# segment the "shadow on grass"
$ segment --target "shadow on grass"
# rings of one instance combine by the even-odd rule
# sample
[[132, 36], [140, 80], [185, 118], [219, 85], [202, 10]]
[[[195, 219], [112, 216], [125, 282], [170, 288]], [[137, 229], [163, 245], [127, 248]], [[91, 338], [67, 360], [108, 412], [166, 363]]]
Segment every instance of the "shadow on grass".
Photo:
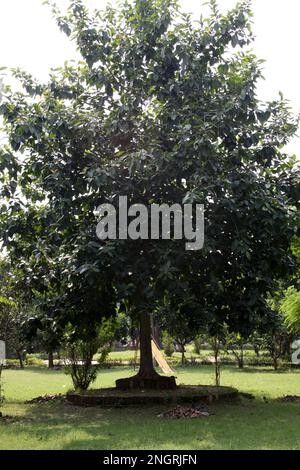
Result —
[[[0, 448], [45, 449], [102, 449], [106, 450], [121, 449], [280, 449], [300, 449], [300, 403], [282, 403], [270, 398], [260, 400], [244, 400], [240, 403], [218, 404], [211, 408], [213, 414], [207, 418], [171, 420], [160, 419], [156, 416], [163, 410], [169, 409], [172, 405], [163, 405], [121, 408], [81, 408], [63, 403], [46, 403], [30, 405], [24, 405], [20, 400], [7, 402], [4, 407], [4, 413], [18, 415], [23, 419], [12, 424], [0, 424]], [[261, 381], [257, 374], [265, 374], [269, 377], [283, 375], [284, 380], [279, 379], [284, 385], [288, 381], [284, 376], [291, 369], [281, 369], [276, 373], [270, 368], [248, 367], [244, 369], [223, 365], [224, 378], [242, 390], [244, 386], [241, 378], [250, 372], [254, 375], [252, 391], [256, 394], [255, 383]], [[194, 365], [196, 366], [178, 367], [174, 374], [178, 376], [177, 383], [208, 383], [208, 375], [213, 379], [214, 366]], [[31, 367], [19, 373], [36, 373], [33, 379], [26, 382], [31, 384], [43, 380], [43, 376], [47, 376], [45, 383], [46, 391], [52, 376], [63, 374], [63, 372]], [[134, 370], [130, 367], [106, 369], [101, 372], [108, 383], [119, 377], [132, 375]], [[299, 371], [292, 370], [294, 374], [294, 393], [297, 393]], [[22, 392], [22, 378], [17, 371], [13, 384], [17, 384]], [[278, 389], [278, 396], [289, 390], [287, 386]], [[259, 387], [257, 393], [262, 395]], [[232, 380], [229, 374], [234, 374]], [[246, 382], [245, 389], [249, 388]]]
[[[280, 403], [271, 399], [268, 404], [258, 401], [246, 401], [236, 404], [221, 404], [210, 407], [211, 414], [208, 418], [169, 420], [156, 417], [161, 411], [170, 408], [170, 406], [159, 406], [140, 407], [138, 410], [134, 407], [103, 409], [98, 407], [90, 408], [80, 408], [65, 404], [50, 403], [39, 405], [28, 405], [20, 431], [30, 433], [31, 440], [37, 443], [37, 447], [68, 449], [89, 449], [110, 450], [121, 449], [208, 449], [212, 448], [223, 449], [235, 448], [244, 449], [267, 448], [300, 448], [300, 425], [299, 420], [295, 419], [295, 414], [300, 413], [300, 404]], [[15, 424], [13, 432], [18, 432], [18, 428]]]

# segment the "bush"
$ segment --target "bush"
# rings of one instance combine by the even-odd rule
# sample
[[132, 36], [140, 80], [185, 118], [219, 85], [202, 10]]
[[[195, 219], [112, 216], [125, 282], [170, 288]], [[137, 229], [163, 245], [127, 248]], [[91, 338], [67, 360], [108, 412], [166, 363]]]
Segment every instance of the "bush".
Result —
[[98, 362], [101, 367], [103, 367], [108, 357], [111, 350], [110, 346], [106, 345], [101, 348], [100, 347], [99, 351], [98, 351], [100, 355], [98, 359]]
[[41, 359], [32, 354], [26, 356], [26, 365], [30, 366], [39, 367], [44, 367], [45, 365], [44, 361]]
[[86, 340], [86, 341], [78, 339], [65, 345], [65, 370], [66, 374], [71, 376], [75, 391], [86, 391], [89, 387], [96, 379], [99, 366], [92, 364], [94, 354], [97, 352], [99, 344], [98, 339]]
[[175, 350], [174, 345], [174, 339], [166, 332], [164, 332], [162, 341], [163, 343], [164, 352], [167, 357], [171, 357], [173, 354]]
[[[65, 332], [65, 349], [64, 353], [65, 359], [65, 373], [71, 376], [75, 390], [78, 391], [85, 391], [96, 379], [99, 368], [102, 367], [110, 351], [110, 345], [114, 337], [116, 325], [113, 319], [104, 319], [101, 324], [94, 328], [75, 333], [71, 325], [68, 325]], [[96, 365], [93, 364], [93, 357], [99, 350], [100, 356]]]
[[202, 343], [202, 338], [199, 336], [194, 339], [194, 353], [198, 355], [200, 355], [201, 351]]
[[11, 365], [12, 366], [20, 367], [20, 361], [17, 359], [6, 359], [6, 366], [8, 369]]
[[168, 361], [168, 362], [171, 366], [176, 367], [181, 365], [181, 359], [179, 357], [173, 356], [175, 357], [171, 357]]

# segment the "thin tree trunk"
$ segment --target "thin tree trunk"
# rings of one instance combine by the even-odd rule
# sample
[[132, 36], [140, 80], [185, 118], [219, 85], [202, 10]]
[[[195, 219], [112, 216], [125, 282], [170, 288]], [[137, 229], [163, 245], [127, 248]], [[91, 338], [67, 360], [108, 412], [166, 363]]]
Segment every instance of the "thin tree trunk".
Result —
[[220, 386], [220, 367], [218, 358], [218, 354], [215, 354], [215, 382], [216, 386]]
[[183, 346], [181, 346], [181, 365], [183, 366], [185, 363], [185, 347]]
[[212, 341], [213, 348], [214, 354], [215, 373], [215, 384], [216, 386], [220, 386], [220, 371], [219, 354], [219, 350], [220, 346], [219, 341], [217, 337], [214, 337]]
[[242, 345], [241, 347], [241, 351], [238, 363], [238, 367], [241, 369], [245, 368], [244, 367], [244, 350]]
[[19, 362], [21, 370], [22, 369], [24, 369], [24, 365], [22, 355], [20, 351], [21, 350], [16, 350], [17, 355]]
[[49, 369], [53, 369], [54, 367], [54, 361], [53, 352], [51, 349], [48, 353], [48, 367]]

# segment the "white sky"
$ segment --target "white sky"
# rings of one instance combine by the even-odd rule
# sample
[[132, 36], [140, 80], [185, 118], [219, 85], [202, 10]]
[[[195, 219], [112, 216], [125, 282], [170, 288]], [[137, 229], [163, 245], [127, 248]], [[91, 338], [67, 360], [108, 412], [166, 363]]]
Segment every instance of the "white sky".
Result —
[[[76, 58], [75, 47], [64, 34], [60, 32], [55, 23], [47, 6], [42, 5], [42, 0], [0, 0], [0, 66], [14, 67], [18, 66], [26, 70], [42, 80], [47, 78], [50, 68], [62, 65], [66, 59]], [[279, 89], [290, 100], [293, 108], [296, 112], [300, 112], [300, 67], [299, 62], [300, 28], [299, 24], [300, 12], [300, 0], [252, 0], [254, 16], [254, 31], [256, 38], [253, 48], [258, 57], [266, 60], [264, 67], [265, 80], [259, 84], [259, 98], [264, 99], [271, 99], [278, 96]], [[184, 9], [198, 16], [204, 9], [202, 0], [180, 0]], [[86, 5], [92, 8], [97, 8], [106, 5], [107, 0], [85, 0]], [[222, 9], [227, 10], [236, 4], [236, 0], [219, 0], [219, 4]], [[289, 150], [299, 154], [300, 143], [299, 139], [295, 139], [289, 146]], [[57, 4], [63, 7], [68, 4], [68, 0], [57, 0]]]

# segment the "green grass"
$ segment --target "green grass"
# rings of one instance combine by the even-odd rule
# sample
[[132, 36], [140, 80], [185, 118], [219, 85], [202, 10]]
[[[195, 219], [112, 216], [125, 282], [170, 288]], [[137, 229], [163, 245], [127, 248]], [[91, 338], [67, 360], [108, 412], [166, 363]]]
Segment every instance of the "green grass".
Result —
[[[118, 351], [114, 351], [109, 353], [108, 359], [111, 361], [116, 361], [126, 363], [139, 359], [139, 353], [136, 357], [135, 350], [120, 350]], [[199, 355], [195, 353], [194, 348], [192, 344], [188, 345], [187, 344], [185, 356], [187, 360], [192, 361], [190, 360], [204, 361], [209, 358], [213, 357], [213, 351], [208, 349], [202, 349]], [[244, 356], [245, 364], [255, 361], [259, 363], [262, 361], [265, 363], [266, 362], [271, 365], [272, 363], [271, 359], [266, 351], [261, 351], [259, 359], [253, 350], [244, 350]], [[232, 353], [233, 352], [229, 352], [221, 351], [220, 358], [223, 360], [236, 365], [236, 359]], [[174, 352], [170, 358], [165, 357], [170, 363], [175, 362], [179, 364], [182, 356], [180, 352]], [[93, 358], [97, 360], [99, 356], [98, 354]]]
[[[242, 391], [254, 393], [258, 399], [253, 401], [247, 400], [234, 404], [218, 404], [211, 408], [212, 416], [203, 419], [165, 420], [157, 418], [157, 414], [167, 407], [162, 406], [118, 409], [78, 408], [67, 404], [49, 403], [34, 405], [24, 405], [24, 400], [48, 393], [64, 393], [71, 388], [70, 379], [61, 372], [42, 369], [12, 370], [4, 371], [4, 387], [6, 399], [2, 412], [19, 418], [14, 422], [0, 424], [0, 449], [104, 449], [108, 450], [121, 449], [233, 449], [300, 449], [300, 403], [280, 403], [274, 399], [285, 394], [300, 394], [300, 370], [274, 372], [270, 369], [257, 368], [241, 371], [233, 367], [224, 367], [222, 371], [222, 385], [230, 385], [238, 388]], [[213, 366], [194, 366], [176, 369], [177, 383], [196, 384], [213, 384]], [[101, 371], [94, 387], [103, 387], [112, 386], [117, 378], [129, 376], [133, 373], [132, 368], [124, 367]]]

